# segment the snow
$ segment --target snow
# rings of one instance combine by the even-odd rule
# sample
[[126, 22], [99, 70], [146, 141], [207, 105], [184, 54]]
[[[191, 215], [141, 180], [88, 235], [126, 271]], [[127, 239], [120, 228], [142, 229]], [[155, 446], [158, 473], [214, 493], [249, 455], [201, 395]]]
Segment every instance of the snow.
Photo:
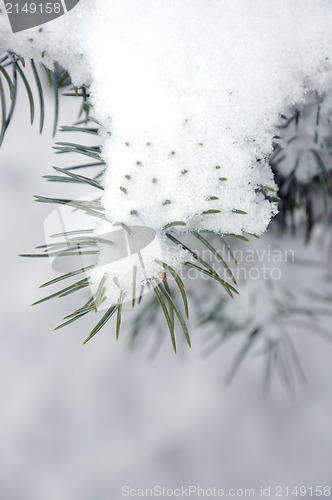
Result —
[[[272, 149], [273, 136], [278, 134], [279, 115], [301, 100], [311, 90], [322, 94], [331, 87], [332, 5], [328, 0], [310, 1], [263, 0], [228, 2], [224, 0], [171, 0], [139, 1], [81, 0], [77, 7], [64, 16], [45, 25], [12, 35], [5, 14], [0, 15], [0, 48], [13, 50], [23, 56], [38, 59], [49, 65], [56, 61], [69, 70], [75, 84], [91, 83], [91, 96], [95, 117], [110, 135], [103, 133], [103, 157], [107, 165], [103, 203], [109, 220], [113, 223], [137, 224], [151, 227], [157, 232], [162, 251], [168, 253], [162, 233], [164, 225], [174, 221], [186, 221], [188, 229], [208, 229], [222, 233], [263, 233], [278, 209], [256, 189], [261, 185], [276, 188], [267, 158]], [[154, 253], [147, 255], [149, 276], [155, 275]], [[114, 281], [108, 280], [110, 298], [115, 294]], [[130, 290], [131, 286], [123, 275], [123, 287]], [[207, 210], [219, 210], [216, 214], [201, 215]], [[247, 214], [233, 213], [234, 208]], [[95, 282], [100, 279], [97, 269]]]

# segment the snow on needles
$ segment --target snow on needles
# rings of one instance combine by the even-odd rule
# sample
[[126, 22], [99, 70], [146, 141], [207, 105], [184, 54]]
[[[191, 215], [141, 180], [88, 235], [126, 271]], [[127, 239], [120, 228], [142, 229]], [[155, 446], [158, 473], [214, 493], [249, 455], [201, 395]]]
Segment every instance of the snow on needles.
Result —
[[[257, 188], [264, 186], [276, 188], [267, 158], [272, 148], [272, 137], [278, 133], [279, 114], [302, 99], [310, 89], [321, 94], [332, 86], [331, 56], [332, 52], [332, 2], [328, 0], [262, 0], [229, 2], [225, 0], [81, 0], [77, 7], [64, 16], [44, 25], [41, 33], [38, 27], [12, 35], [5, 14], [0, 15], [0, 48], [12, 50], [25, 57], [42, 58], [47, 65], [57, 61], [70, 72], [75, 84], [91, 83], [91, 97], [96, 118], [110, 135], [104, 133], [103, 154], [107, 166], [103, 201], [107, 215], [112, 222], [145, 225], [154, 229], [160, 234], [165, 225], [174, 221], [185, 221], [189, 228], [208, 229], [222, 233], [263, 233], [277, 209]], [[202, 214], [211, 210], [219, 213]]]

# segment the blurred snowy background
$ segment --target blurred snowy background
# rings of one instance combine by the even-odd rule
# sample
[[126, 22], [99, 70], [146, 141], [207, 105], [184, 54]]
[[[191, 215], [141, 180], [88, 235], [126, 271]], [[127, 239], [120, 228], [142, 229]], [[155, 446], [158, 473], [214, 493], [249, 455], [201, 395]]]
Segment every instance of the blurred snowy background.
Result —
[[[50, 165], [62, 165], [52, 150], [52, 118], [49, 107], [47, 128], [40, 138], [36, 126], [30, 128], [28, 121], [28, 105], [22, 90], [17, 111], [0, 152], [2, 231], [1, 260], [3, 285], [1, 289], [1, 443], [0, 500], [119, 500], [122, 486], [141, 488], [159, 485], [171, 488], [194, 485], [204, 488], [255, 488], [257, 492], [261, 486], [332, 485], [332, 349], [328, 343], [304, 330], [296, 333], [294, 339], [309, 382], [292, 400], [281, 385], [275, 384], [269, 398], [262, 397], [261, 363], [251, 355], [230, 387], [226, 388], [222, 382], [229, 364], [243, 339], [227, 344], [209, 357], [203, 357], [199, 332], [192, 332], [193, 348], [174, 356], [168, 342], [152, 361], [147, 351], [128, 350], [126, 328], [122, 330], [119, 342], [115, 342], [113, 324], [109, 325], [85, 347], [80, 346], [95, 321], [93, 315], [58, 332], [51, 333], [71, 304], [57, 299], [33, 308], [29, 305], [43, 296], [37, 287], [52, 276], [48, 259], [30, 260], [19, 258], [18, 254], [30, 251], [44, 240], [43, 222], [53, 208], [33, 202], [32, 194], [59, 195], [59, 185], [44, 182], [41, 176], [51, 173]], [[76, 120], [77, 103], [67, 98], [62, 104], [59, 124], [70, 124]]]

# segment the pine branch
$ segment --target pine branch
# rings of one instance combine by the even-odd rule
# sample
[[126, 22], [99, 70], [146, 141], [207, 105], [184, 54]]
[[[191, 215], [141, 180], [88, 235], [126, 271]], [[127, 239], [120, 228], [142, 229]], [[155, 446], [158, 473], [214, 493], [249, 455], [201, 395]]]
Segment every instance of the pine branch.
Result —
[[[25, 90], [29, 101], [30, 117], [31, 124], [34, 123], [37, 107], [36, 101], [32, 87], [27, 78], [26, 73], [27, 67], [24, 59], [13, 53], [7, 51], [0, 59], [0, 110], [1, 114], [0, 145], [1, 146], [6, 132], [12, 120], [16, 105], [16, 99], [19, 79]], [[45, 72], [47, 79], [48, 85], [52, 87], [54, 95], [54, 112], [53, 137], [56, 132], [58, 124], [59, 108], [59, 89], [71, 86], [71, 79], [68, 72], [61, 69], [56, 65], [53, 71], [41, 64], [36, 65], [32, 58], [29, 62], [32, 72], [35, 90], [38, 96], [39, 106], [39, 132], [42, 133], [44, 127], [45, 115], [45, 104], [43, 84], [39, 69]], [[67, 92], [62, 95], [73, 95], [81, 97], [82, 101], [79, 117], [84, 112], [85, 114], [84, 123], [88, 122], [89, 109], [87, 88], [84, 86], [79, 89], [72, 87], [73, 93]]]

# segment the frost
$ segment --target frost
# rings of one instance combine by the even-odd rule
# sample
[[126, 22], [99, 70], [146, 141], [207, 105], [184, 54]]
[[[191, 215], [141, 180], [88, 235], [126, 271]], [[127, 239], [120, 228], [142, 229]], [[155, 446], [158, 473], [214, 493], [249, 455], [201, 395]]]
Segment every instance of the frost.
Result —
[[56, 61], [69, 71], [75, 85], [90, 84], [95, 117], [109, 134], [103, 134], [103, 157], [107, 165], [103, 202], [109, 221], [149, 226], [158, 232], [160, 245], [165, 246], [161, 234], [164, 226], [173, 221], [185, 221], [188, 228], [207, 229], [223, 233], [263, 233], [277, 209], [259, 190], [263, 186], [276, 189], [267, 157], [272, 151], [273, 136], [278, 135], [279, 114], [301, 101], [310, 90], [322, 93], [331, 88], [332, 4], [329, 0], [256, 1], [196, 0], [140, 0], [81, 0], [77, 7], [64, 16], [45, 25], [12, 35], [5, 14], [0, 15], [0, 48], [12, 50], [25, 57], [33, 57], [49, 65]]

